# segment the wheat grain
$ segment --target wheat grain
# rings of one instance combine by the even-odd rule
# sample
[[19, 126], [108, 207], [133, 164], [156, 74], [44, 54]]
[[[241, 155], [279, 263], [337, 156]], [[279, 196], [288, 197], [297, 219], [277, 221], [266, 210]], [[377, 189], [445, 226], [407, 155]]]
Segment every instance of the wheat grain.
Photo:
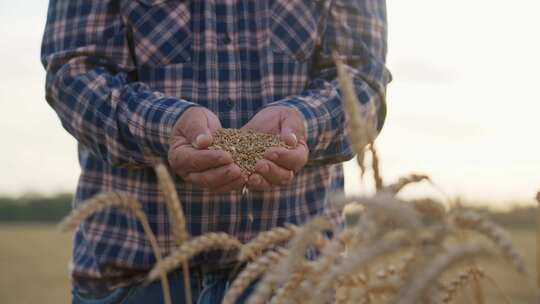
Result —
[[170, 255], [164, 259], [161, 263], [157, 263], [150, 272], [147, 277], [147, 281], [153, 281], [158, 277], [159, 273], [163, 271], [168, 273], [176, 268], [183, 263], [189, 261], [189, 259], [203, 251], [217, 249], [223, 249], [240, 248], [241, 244], [237, 239], [225, 233], [208, 233], [185, 242], [176, 250]]
[[446, 304], [447, 303], [451, 303], [454, 299], [459, 290], [467, 285], [473, 276], [479, 277], [480, 278], [484, 277], [484, 273], [481, 269], [477, 268], [471, 268], [466, 271], [462, 271], [458, 273], [458, 275], [442, 286], [443, 292], [444, 292], [441, 298], [441, 301]]
[[263, 159], [265, 151], [272, 147], [280, 147], [291, 148], [281, 141], [278, 135], [263, 133], [248, 129], [219, 129], [213, 133], [213, 142], [209, 149], [226, 151], [230, 153], [234, 161], [247, 176], [254, 172], [257, 161]]

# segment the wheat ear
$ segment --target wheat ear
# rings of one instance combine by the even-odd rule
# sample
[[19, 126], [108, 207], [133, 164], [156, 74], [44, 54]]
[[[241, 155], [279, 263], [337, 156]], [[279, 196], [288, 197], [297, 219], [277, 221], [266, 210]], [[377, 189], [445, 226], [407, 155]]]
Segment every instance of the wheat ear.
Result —
[[350, 200], [365, 207], [367, 211], [372, 212], [376, 215], [382, 216], [385, 218], [390, 219], [395, 223], [408, 230], [416, 231], [422, 227], [418, 212], [413, 207], [406, 203], [405, 203], [386, 193], [382, 192], [372, 197], [367, 197], [353, 196], [349, 197]]
[[[142, 210], [139, 203], [136, 198], [130, 195], [116, 192], [108, 192], [99, 194], [85, 202], [82, 203], [80, 207], [72, 211], [60, 224], [60, 228], [64, 231], [73, 229], [89, 216], [103, 209], [114, 207], [121, 208], [133, 214], [141, 223], [145, 234], [149, 240], [154, 254], [158, 263], [162, 262], [162, 257], [157, 240], [151, 229], [146, 216]], [[166, 304], [171, 304], [171, 298], [168, 280], [165, 272], [161, 272], [157, 274], [160, 278], [163, 292], [164, 300]]]
[[473, 257], [489, 255], [489, 252], [482, 247], [475, 244], [465, 244], [459, 246], [453, 247], [446, 252], [437, 256], [428, 263], [423, 271], [417, 272], [420, 274], [410, 281], [410, 284], [403, 284], [400, 292], [397, 297], [397, 304], [413, 304], [420, 303], [422, 298], [426, 293], [432, 283], [436, 282], [442, 273], [449, 269], [454, 265], [460, 262]]
[[284, 249], [280, 248], [275, 251], [271, 250], [266, 252], [247, 265], [245, 269], [237, 276], [228, 290], [223, 300], [223, 304], [234, 304], [248, 286], [256, 279], [266, 272], [270, 267], [274, 265], [284, 256], [289, 252]]
[[521, 273], [527, 274], [527, 270], [523, 259], [513, 245], [511, 239], [503, 229], [491, 221], [472, 211], [469, 210], [465, 211], [459, 211], [455, 213], [453, 218], [457, 228], [468, 229], [475, 231], [485, 236], [489, 239], [493, 241], [510, 263], [515, 266], [516, 270]]
[[311, 272], [312, 268], [306, 264], [293, 272], [283, 286], [276, 291], [275, 296], [271, 298], [270, 304], [282, 304], [286, 303], [287, 299], [290, 299], [292, 294], [300, 285], [305, 278], [307, 274]]
[[362, 274], [356, 274], [339, 277], [336, 282], [335, 285], [336, 294], [335, 292], [335, 304], [360, 303], [367, 303], [367, 294], [366, 290], [367, 282], [366, 277]]
[[373, 141], [369, 144], [369, 149], [371, 153], [371, 164], [373, 173], [373, 177], [376, 191], [382, 191], [384, 188], [384, 182], [381, 174], [379, 157], [378, 154], [377, 150]]
[[481, 269], [477, 268], [471, 268], [466, 271], [462, 271], [455, 277], [445, 284], [444, 284], [442, 289], [444, 293], [441, 298], [442, 303], [446, 304], [452, 302], [459, 291], [469, 283], [474, 276], [479, 278], [483, 278], [485, 274]]
[[420, 199], [412, 200], [411, 202], [415, 210], [423, 216], [434, 220], [438, 222], [442, 222], [446, 215], [446, 210], [445, 206], [441, 203], [432, 199], [428, 198]]
[[331, 224], [328, 219], [321, 216], [312, 219], [302, 226], [300, 230], [290, 242], [289, 248], [290, 253], [282, 259], [274, 269], [264, 275], [253, 294], [248, 299], [248, 304], [255, 304], [266, 303], [271, 296], [274, 288], [282, 283], [287, 281], [291, 273], [293, 273], [298, 269], [304, 265], [306, 249], [311, 245], [317, 245], [318, 241], [320, 244], [320, 232], [331, 228]]
[[431, 181], [429, 177], [430, 176], [419, 174], [411, 174], [409, 175], [398, 179], [398, 181], [385, 187], [384, 188], [383, 190], [390, 193], [394, 194], [394, 195], [399, 193], [402, 189], [408, 185], [415, 183], [418, 183], [425, 180], [427, 181]]
[[70, 214], [66, 216], [58, 226], [63, 231], [69, 231], [74, 229], [88, 217], [95, 213], [107, 208], [121, 208], [132, 212], [141, 210], [140, 206], [136, 198], [130, 195], [116, 192], [108, 192], [106, 193], [101, 193], [82, 203], [78, 208], [73, 210]]
[[[174, 182], [165, 165], [160, 162], [155, 165], [155, 170], [159, 186], [163, 194], [168, 211], [169, 221], [172, 226], [173, 233], [177, 244], [179, 247], [183, 242], [189, 238], [189, 234], [187, 228], [185, 216], [183, 212], [182, 207]], [[186, 303], [192, 303], [191, 285], [187, 260], [182, 265], [183, 278], [185, 293], [185, 297]]]
[[395, 235], [384, 238], [378, 241], [370, 247], [357, 254], [352, 253], [342, 260], [340, 264], [335, 264], [321, 280], [313, 297], [313, 303], [318, 304], [327, 303], [331, 297], [333, 284], [337, 279], [338, 277], [356, 274], [368, 263], [377, 258], [383, 257], [389, 253], [405, 247], [412, 243], [406, 233], [396, 233]]
[[253, 259], [272, 246], [280, 244], [289, 241], [295, 234], [300, 228], [294, 225], [290, 225], [285, 227], [277, 227], [271, 230], [260, 233], [253, 239], [248, 243], [242, 246], [241, 251], [240, 249], [238, 260], [241, 262], [245, 261], [249, 259]]
[[175, 269], [180, 265], [187, 262], [192, 257], [206, 250], [240, 248], [241, 244], [237, 239], [225, 233], [208, 233], [189, 240], [184, 243], [170, 255], [161, 262], [155, 265], [148, 275], [147, 277], [147, 281], [154, 281], [162, 271], [169, 272]]
[[333, 55], [338, 74], [338, 81], [343, 94], [343, 103], [348, 120], [347, 121], [347, 129], [352, 143], [352, 147], [357, 156], [357, 161], [363, 175], [365, 171], [364, 159], [365, 157], [365, 149], [367, 145], [373, 142], [376, 136], [376, 125], [374, 121], [375, 115], [375, 110], [370, 102], [370, 111], [367, 115], [367, 119], [363, 119], [361, 116], [360, 104], [354, 88], [352, 79], [345, 65], [336, 52]]

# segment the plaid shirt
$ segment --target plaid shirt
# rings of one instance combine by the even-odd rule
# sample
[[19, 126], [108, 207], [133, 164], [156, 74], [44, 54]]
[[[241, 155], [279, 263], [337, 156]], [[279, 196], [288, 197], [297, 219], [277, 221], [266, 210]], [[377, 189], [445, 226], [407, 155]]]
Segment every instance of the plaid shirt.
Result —
[[[354, 157], [345, 129], [345, 116], [331, 53], [335, 49], [345, 58], [364, 110], [369, 101], [374, 102], [383, 118], [382, 98], [391, 76], [384, 66], [386, 51], [386, 13], [384, 0], [200, 0], [196, 1], [162, 0], [51, 0], [42, 47], [42, 61], [47, 71], [46, 99], [59, 116], [63, 127], [78, 140], [81, 173], [74, 203], [75, 207], [102, 191], [122, 191], [135, 195], [140, 201], [165, 256], [175, 248], [163, 198], [158, 188], [152, 166], [156, 158], [166, 158], [171, 127], [186, 109], [197, 104], [216, 112], [224, 128], [241, 128], [260, 108], [271, 105], [282, 105], [298, 109], [305, 116], [310, 153], [308, 165], [288, 185], [261, 192], [215, 194], [176, 178], [176, 186], [187, 217], [189, 233], [194, 236], [217, 231], [227, 232], [246, 242], [260, 232], [289, 223], [299, 224], [315, 214], [333, 213], [327, 205], [329, 194], [343, 189], [343, 171], [340, 163]], [[137, 219], [117, 209], [108, 209], [89, 218], [75, 231], [72, 273], [77, 278], [126, 281], [134, 270], [146, 270], [156, 263], [150, 246]], [[232, 261], [234, 254], [225, 252], [210, 252], [197, 257], [192, 263], [221, 264]], [[378, 119], [379, 130], [384, 120]]]

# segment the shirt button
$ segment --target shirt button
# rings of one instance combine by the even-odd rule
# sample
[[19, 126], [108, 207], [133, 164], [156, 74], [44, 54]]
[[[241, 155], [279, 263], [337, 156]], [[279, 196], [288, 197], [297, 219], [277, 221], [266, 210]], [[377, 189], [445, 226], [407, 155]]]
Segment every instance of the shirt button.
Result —
[[230, 110], [234, 108], [234, 104], [235, 105], [233, 100], [231, 98], [227, 98], [225, 102], [226, 107]]
[[230, 44], [232, 41], [232, 40], [228, 34], [225, 34], [224, 38], [223, 36], [222, 42], [226, 45]]

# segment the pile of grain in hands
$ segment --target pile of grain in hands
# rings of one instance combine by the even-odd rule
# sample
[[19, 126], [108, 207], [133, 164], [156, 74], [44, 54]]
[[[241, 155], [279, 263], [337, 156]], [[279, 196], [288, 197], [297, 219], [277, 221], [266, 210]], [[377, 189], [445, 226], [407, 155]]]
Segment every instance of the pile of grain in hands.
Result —
[[282, 140], [281, 142], [278, 135], [263, 133], [247, 129], [218, 129], [213, 135], [213, 144], [208, 149], [228, 151], [231, 154], [234, 161], [242, 170], [248, 176], [254, 172], [256, 163], [259, 160], [264, 158], [264, 154], [266, 150], [272, 147], [281, 147], [290, 148]]

